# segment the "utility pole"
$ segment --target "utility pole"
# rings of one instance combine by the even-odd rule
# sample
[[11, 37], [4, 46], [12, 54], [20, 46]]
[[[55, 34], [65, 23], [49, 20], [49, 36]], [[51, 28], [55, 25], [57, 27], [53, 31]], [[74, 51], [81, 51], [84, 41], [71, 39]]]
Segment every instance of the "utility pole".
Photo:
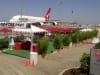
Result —
[[20, 0], [20, 10], [21, 22], [22, 20], [22, 13], [23, 15], [22, 3], [24, 1]]
[[60, 20], [62, 21], [63, 20], [62, 16], [63, 12], [62, 8], [63, 2], [64, 1], [60, 0], [59, 3], [60, 15]]

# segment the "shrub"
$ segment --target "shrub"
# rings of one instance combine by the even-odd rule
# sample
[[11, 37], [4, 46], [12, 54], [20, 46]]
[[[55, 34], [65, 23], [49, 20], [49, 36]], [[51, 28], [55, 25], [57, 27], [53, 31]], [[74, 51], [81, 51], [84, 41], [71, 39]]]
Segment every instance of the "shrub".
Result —
[[72, 40], [71, 41], [71, 36], [69, 35], [65, 35], [62, 41], [64, 46], [68, 46]]
[[87, 38], [87, 32], [82, 32], [81, 36], [82, 35], [83, 36], [83, 40], [86, 40]]
[[55, 49], [60, 49], [62, 45], [62, 38], [61, 40], [60, 36], [55, 36], [54, 41], [53, 39], [53, 44]]
[[79, 32], [75, 32], [77, 33], [73, 33], [72, 36], [72, 42], [74, 43], [78, 43], [79, 41]]
[[92, 31], [92, 33], [93, 37], [97, 37], [98, 33], [98, 29], [97, 31], [96, 29]]
[[81, 58], [80, 63], [81, 63], [81, 67], [80, 67], [82, 72], [90, 73], [89, 72], [90, 60], [90, 54], [84, 53]]
[[85, 36], [84, 33], [85, 32], [80, 32], [79, 35], [79, 41], [83, 41]]
[[43, 39], [39, 39], [37, 42], [39, 48], [38, 53], [42, 55], [47, 53], [47, 49], [49, 42], [46, 38], [41, 38]]
[[9, 43], [8, 40], [2, 39], [0, 39], [0, 49], [4, 48], [8, 48]]

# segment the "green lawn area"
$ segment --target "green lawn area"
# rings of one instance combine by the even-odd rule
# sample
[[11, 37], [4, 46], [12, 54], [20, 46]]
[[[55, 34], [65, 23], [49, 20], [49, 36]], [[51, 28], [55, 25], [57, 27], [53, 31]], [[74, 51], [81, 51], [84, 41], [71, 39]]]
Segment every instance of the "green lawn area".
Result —
[[29, 58], [30, 56], [30, 52], [25, 50], [7, 50], [2, 53], [13, 55], [25, 58]]
[[[30, 56], [30, 52], [26, 50], [17, 50], [11, 49], [13, 50], [9, 49], [3, 49], [3, 53], [16, 56], [23, 57], [24, 58], [28, 58], [29, 60]], [[51, 42], [50, 41], [47, 49], [47, 54], [49, 54], [53, 52], [54, 50], [53, 43]]]

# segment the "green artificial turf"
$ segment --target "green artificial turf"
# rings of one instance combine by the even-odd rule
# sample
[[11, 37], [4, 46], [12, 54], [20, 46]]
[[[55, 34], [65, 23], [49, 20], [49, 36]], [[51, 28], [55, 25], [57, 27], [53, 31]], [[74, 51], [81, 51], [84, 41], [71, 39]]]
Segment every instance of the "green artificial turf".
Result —
[[30, 52], [25, 50], [7, 50], [3, 52], [6, 54], [8, 54], [17, 56], [25, 58], [29, 58], [30, 56]]

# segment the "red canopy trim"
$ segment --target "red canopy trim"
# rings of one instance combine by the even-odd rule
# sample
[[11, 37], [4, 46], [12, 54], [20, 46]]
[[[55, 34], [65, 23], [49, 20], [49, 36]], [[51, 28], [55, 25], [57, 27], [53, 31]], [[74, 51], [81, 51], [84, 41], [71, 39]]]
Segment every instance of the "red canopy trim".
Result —
[[11, 32], [12, 32], [12, 29], [8, 28], [0, 28], [0, 32], [6, 33]]
[[58, 33], [60, 32], [65, 33], [69, 33], [74, 31], [76, 29], [72, 27], [63, 27], [51, 26], [41, 26], [39, 27], [53, 33], [55, 32], [55, 33], [59, 32]]

